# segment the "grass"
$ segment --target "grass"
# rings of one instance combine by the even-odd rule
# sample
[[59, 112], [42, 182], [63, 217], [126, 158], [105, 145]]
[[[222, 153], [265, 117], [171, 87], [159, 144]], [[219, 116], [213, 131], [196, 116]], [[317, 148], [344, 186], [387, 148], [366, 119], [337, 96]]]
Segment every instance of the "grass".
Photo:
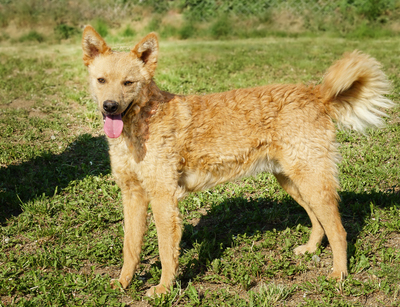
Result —
[[[122, 265], [123, 218], [120, 191], [112, 179], [106, 141], [102, 132], [101, 121], [90, 98], [79, 44], [49, 45], [45, 42], [28, 47], [4, 45], [0, 49], [0, 223], [0, 297], [2, 306], [54, 306], [73, 305], [98, 306], [322, 306], [397, 306], [400, 295], [400, 160], [400, 108], [391, 109], [386, 128], [370, 132], [365, 136], [349, 131], [337, 132], [343, 159], [340, 165], [341, 199], [340, 207], [344, 225], [348, 234], [348, 258], [350, 277], [341, 283], [326, 279], [332, 265], [332, 252], [326, 239], [315, 255], [295, 256], [292, 249], [308, 240], [310, 232], [310, 222], [305, 212], [278, 185], [272, 176], [265, 174], [220, 186], [212, 190], [190, 195], [178, 205], [184, 218], [184, 229], [181, 247], [180, 267], [176, 284], [169, 295], [143, 300], [144, 293], [149, 286], [158, 283], [161, 273], [155, 226], [150, 209], [148, 219], [149, 229], [146, 235], [139, 269], [129, 289], [124, 292], [109, 289], [110, 278], [117, 278]], [[234, 88], [276, 83], [302, 82], [310, 84], [320, 81], [326, 68], [345, 51], [359, 49], [379, 59], [393, 84], [392, 99], [398, 103], [400, 90], [398, 38], [361, 40], [329, 38], [304, 38], [275, 38], [228, 41], [162, 41], [156, 80], [162, 89], [183, 94], [217, 92]], [[127, 28], [124, 38], [113, 38], [118, 50], [128, 50], [133, 46], [125, 43], [132, 32]]]
[[102, 36], [122, 35], [129, 38], [134, 35], [143, 36], [148, 31], [157, 31], [162, 38], [197, 39], [238, 39], [242, 38], [316, 36], [324, 35], [354, 39], [392, 37], [399, 33], [398, 21], [400, 14], [399, 0], [318, 0], [299, 1], [295, 0], [253, 0], [249, 1], [235, 0], [204, 1], [192, 0], [120, 0], [116, 1], [106, 0], [97, 1], [91, 0], [61, 0], [57, 1], [29, 0], [12, 1], [8, 0], [0, 0], [0, 41], [29, 44], [36, 42], [58, 43], [63, 40], [75, 41], [80, 35], [84, 24], [92, 24]]

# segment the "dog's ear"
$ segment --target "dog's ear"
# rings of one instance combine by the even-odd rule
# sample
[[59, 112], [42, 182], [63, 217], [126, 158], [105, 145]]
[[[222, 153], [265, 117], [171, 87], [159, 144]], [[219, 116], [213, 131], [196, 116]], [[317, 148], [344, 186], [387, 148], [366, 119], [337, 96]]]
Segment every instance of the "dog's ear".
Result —
[[111, 48], [107, 46], [106, 42], [103, 39], [94, 29], [94, 28], [89, 25], [84, 28], [82, 40], [83, 58], [84, 64], [87, 66], [92, 62], [95, 57], [101, 54], [105, 54], [111, 51]]
[[151, 77], [153, 77], [156, 69], [158, 57], [158, 39], [156, 34], [152, 32], [145, 37], [133, 48], [131, 52], [133, 53], [143, 62], [146, 69], [149, 73]]

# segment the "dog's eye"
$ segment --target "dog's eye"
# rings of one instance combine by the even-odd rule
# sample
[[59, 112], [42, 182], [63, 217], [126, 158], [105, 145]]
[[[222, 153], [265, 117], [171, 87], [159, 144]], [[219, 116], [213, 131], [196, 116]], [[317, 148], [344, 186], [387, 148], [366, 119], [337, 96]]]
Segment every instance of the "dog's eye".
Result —
[[99, 83], [105, 83], [105, 79], [103, 78], [99, 78], [97, 79]]
[[124, 86], [129, 86], [133, 84], [133, 82], [131, 81], [125, 81], [124, 84]]

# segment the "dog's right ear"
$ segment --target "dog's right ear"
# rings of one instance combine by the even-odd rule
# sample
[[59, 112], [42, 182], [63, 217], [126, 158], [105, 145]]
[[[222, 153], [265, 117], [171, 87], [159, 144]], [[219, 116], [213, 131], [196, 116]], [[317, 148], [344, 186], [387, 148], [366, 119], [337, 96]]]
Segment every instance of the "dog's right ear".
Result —
[[84, 28], [82, 40], [83, 58], [84, 64], [88, 67], [95, 57], [101, 54], [105, 54], [111, 51], [111, 48], [107, 46], [106, 42], [103, 39], [94, 29], [94, 28], [89, 25]]

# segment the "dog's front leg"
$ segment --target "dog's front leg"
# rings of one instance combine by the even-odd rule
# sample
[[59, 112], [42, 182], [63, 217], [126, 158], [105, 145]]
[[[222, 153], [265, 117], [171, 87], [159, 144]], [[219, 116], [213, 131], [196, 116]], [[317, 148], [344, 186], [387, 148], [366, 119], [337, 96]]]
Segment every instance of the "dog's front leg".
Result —
[[[123, 288], [127, 288], [140, 261], [140, 255], [143, 238], [146, 228], [146, 218], [149, 201], [143, 189], [138, 184], [129, 186], [121, 187], [123, 200], [124, 214], [124, 236], [123, 259], [123, 265], [120, 276], [119, 281]], [[113, 280], [111, 284], [115, 284]]]
[[147, 292], [148, 296], [165, 293], [170, 289], [174, 280], [178, 268], [179, 246], [182, 234], [182, 222], [178, 207], [177, 199], [171, 195], [166, 194], [160, 197], [157, 197], [151, 200], [151, 204], [155, 220], [158, 237], [159, 251], [162, 267], [162, 273], [159, 285], [151, 287]]

